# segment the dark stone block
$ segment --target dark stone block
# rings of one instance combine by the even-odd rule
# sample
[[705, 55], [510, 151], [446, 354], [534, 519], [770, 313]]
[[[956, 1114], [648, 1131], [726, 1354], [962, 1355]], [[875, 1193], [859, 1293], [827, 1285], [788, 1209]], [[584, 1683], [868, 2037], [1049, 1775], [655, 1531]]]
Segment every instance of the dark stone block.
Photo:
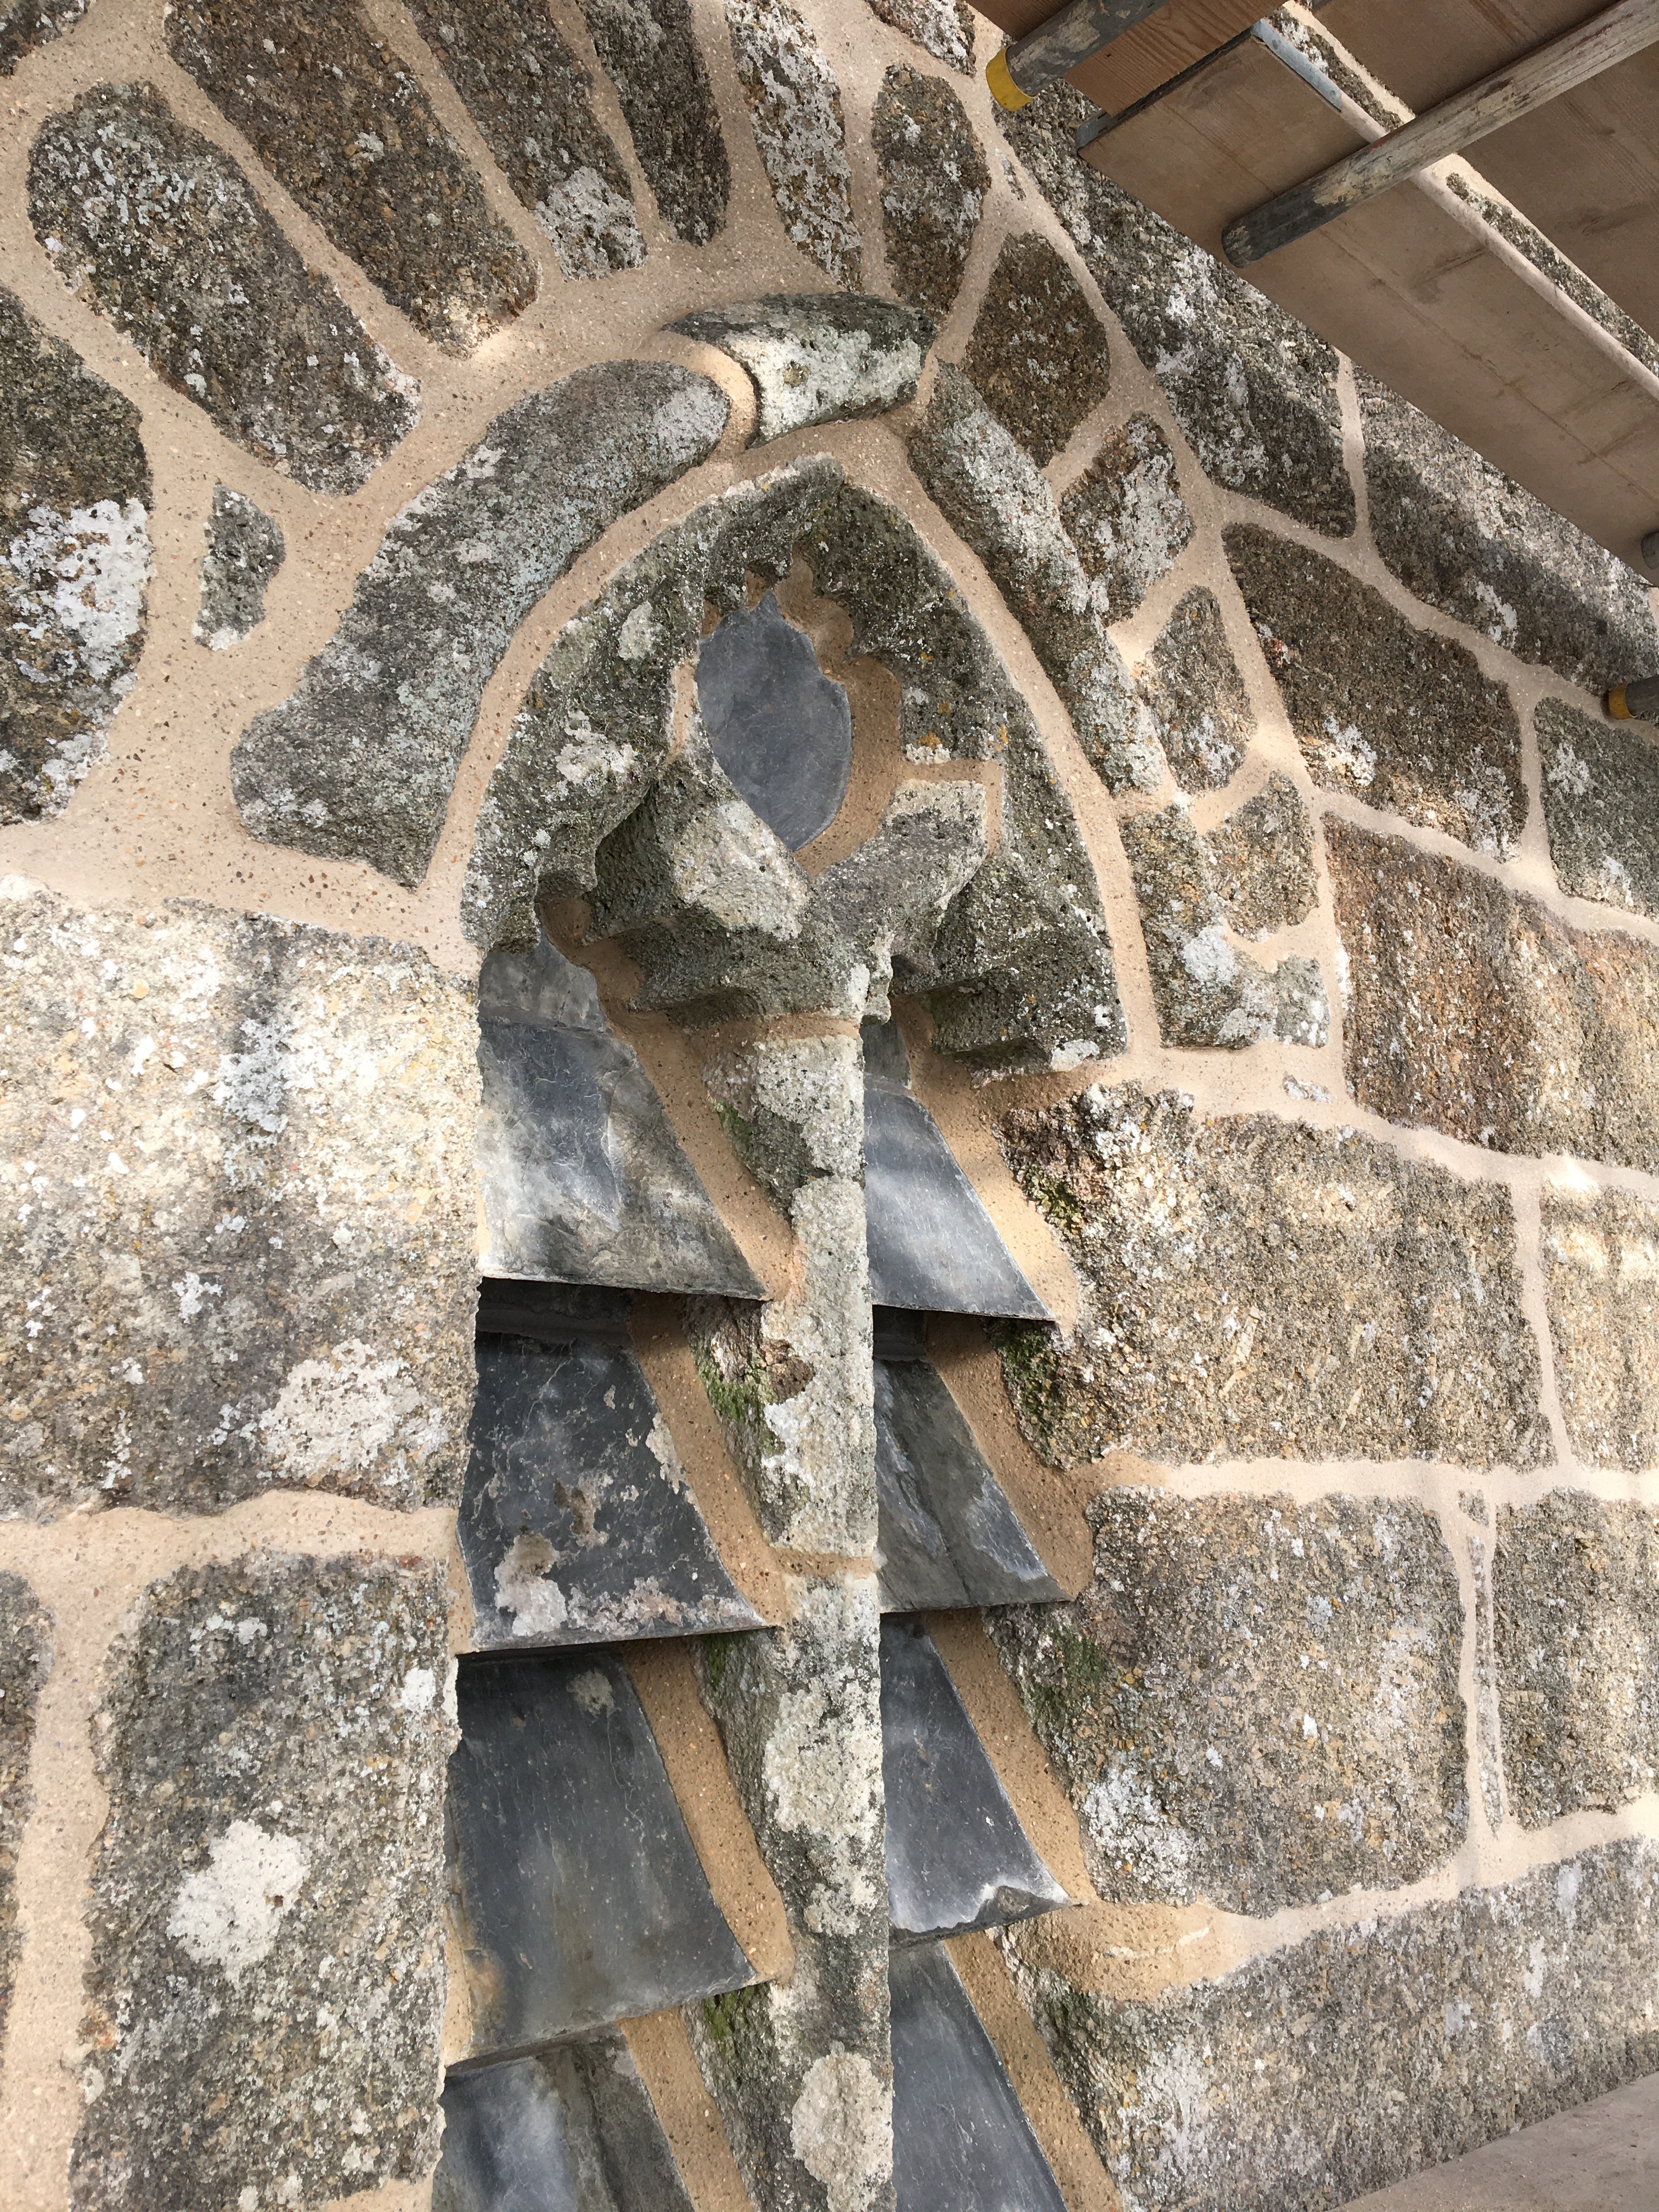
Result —
[[1598, 720], [1553, 698], [1540, 700], [1534, 715], [1541, 758], [1541, 797], [1552, 859], [1564, 891], [1650, 916], [1659, 914], [1659, 732], [1644, 721], [1613, 722]]
[[0, 822], [24, 821], [59, 813], [92, 764], [105, 755], [105, 731], [133, 676], [144, 634], [146, 592], [152, 565], [147, 514], [154, 495], [136, 408], [27, 314], [15, 296], [0, 287]]
[[411, 0], [415, 20], [465, 102], [489, 149], [522, 205], [531, 210], [550, 241], [560, 271], [568, 279], [597, 278], [641, 264], [646, 258], [627, 171], [592, 110], [592, 78], [545, 10], [516, 6], [512, 0]]
[[532, 2057], [451, 2073], [445, 2089], [443, 2154], [433, 2184], [432, 2212], [692, 2212], [691, 2204], [650, 2098], [623, 2039], [612, 2034]]
[[999, 256], [962, 366], [991, 410], [1041, 468], [1059, 451], [1110, 389], [1107, 334], [1064, 259], [1041, 234], [1030, 233], [1005, 241]]
[[887, 1306], [1047, 1320], [1048, 1310], [1020, 1271], [932, 1116], [919, 1099], [886, 1084], [866, 1080], [865, 1096], [866, 1188], [872, 1301]]
[[544, 936], [533, 954], [491, 954], [480, 976], [479, 1060], [483, 1080], [477, 1155], [489, 1240], [485, 1267], [491, 1274], [548, 1278], [575, 1283], [757, 1298], [763, 1291], [678, 1143], [659, 1099], [631, 1047], [607, 1032], [590, 975], [563, 958]]
[[840, 84], [811, 26], [787, 0], [724, 0], [726, 27], [754, 137], [783, 228], [791, 242], [838, 284], [854, 291], [862, 285], [862, 245], [854, 204]]
[[1035, 1550], [945, 1383], [919, 1352], [883, 1358], [884, 1336], [878, 1334], [875, 1374], [876, 1461], [879, 1520], [879, 1583], [883, 1611], [934, 1610], [1054, 1600], [1065, 1595]]
[[1275, 770], [1260, 792], [1202, 839], [1213, 884], [1234, 932], [1255, 938], [1299, 924], [1315, 909], [1320, 884], [1315, 865], [1313, 821], [1294, 783]]
[[3, 2033], [21, 1944], [14, 1882], [18, 1846], [33, 1802], [28, 1772], [39, 1695], [52, 1663], [52, 1621], [20, 1576], [0, 1572], [0, 2033]]
[[0, 76], [12, 74], [23, 57], [34, 48], [71, 30], [85, 14], [90, 0], [6, 0], [0, 7]]
[[1224, 787], [1244, 758], [1255, 726], [1248, 694], [1228, 643], [1219, 605], [1207, 587], [1199, 586], [1182, 596], [1149, 656], [1142, 679], [1145, 697], [1170, 766], [1182, 788], [1190, 793]]
[[922, 1620], [915, 1616], [889, 1615], [881, 1628], [881, 1695], [886, 1863], [890, 1922], [896, 1938], [942, 1937], [1026, 1918], [1064, 1906], [1071, 1901], [1030, 1843]]
[[718, 112], [686, 0], [578, 0], [595, 47], [617, 89], [635, 152], [664, 221], [682, 242], [707, 245], [724, 229], [730, 190], [730, 169]]
[[774, 592], [767, 592], [757, 607], [729, 615], [702, 644], [697, 660], [696, 696], [715, 757], [740, 795], [792, 851], [799, 850], [830, 825], [846, 796], [852, 761], [851, 713], [845, 688], [823, 675], [808, 635], [781, 614]]
[[1116, 623], [1132, 616], [1154, 583], [1171, 568], [1194, 535], [1193, 520], [1180, 493], [1174, 454], [1153, 416], [1140, 412], [1105, 437], [1087, 471], [1068, 489], [1060, 502], [1061, 518], [1087, 573], [1104, 585], [1106, 620]]
[[624, 1667], [608, 1653], [587, 1651], [518, 1660], [479, 1657], [463, 1663], [457, 1692], [462, 1741], [451, 1764], [449, 1797], [451, 1881], [473, 2013], [469, 2059], [497, 2059], [581, 2037], [602, 2025], [750, 1984], [755, 1976], [709, 1891], [648, 1723]]
[[[485, 687], [523, 617], [585, 548], [617, 519], [704, 459], [720, 439], [730, 410], [713, 383], [665, 362], [599, 363], [524, 398], [495, 417], [477, 445], [394, 516], [330, 643], [310, 660], [289, 698], [254, 718], [232, 754], [232, 785], [242, 817], [255, 835], [322, 856], [365, 860], [404, 884], [417, 884], [428, 864]], [[592, 731], [556, 772], [564, 784], [591, 772]]]
[[994, 2208], [994, 2212], [1065, 2212], [1065, 2203], [999, 2057], [941, 1945], [896, 1948], [890, 1958], [894, 2172], [898, 2212], [938, 2212], [938, 2208]]
[[526, 1648], [759, 1627], [764, 1624], [730, 1581], [684, 1476], [673, 1443], [639, 1362], [627, 1348], [581, 1338], [557, 1346], [512, 1335], [486, 1335], [477, 1344], [478, 1383], [458, 1532], [475, 1603], [474, 1645]]
[[216, 486], [208, 531], [208, 545], [200, 566], [200, 600], [192, 633], [198, 641], [214, 649], [225, 649], [246, 637], [264, 619], [265, 591], [285, 557], [285, 542], [279, 525], [245, 495], [221, 484]]
[[869, 0], [874, 14], [959, 73], [972, 76], [974, 70], [974, 15], [963, 0]]
[[983, 153], [957, 96], [942, 80], [900, 65], [888, 69], [874, 110], [871, 135], [879, 168], [884, 246], [896, 289], [910, 304], [941, 319], [950, 312], [959, 290], [991, 179]]
[[354, 492], [420, 418], [416, 386], [395, 367], [326, 278], [307, 266], [235, 162], [210, 139], [179, 122], [153, 86], [110, 84], [96, 87], [43, 125], [30, 155], [29, 215], [38, 239], [56, 241], [53, 265], [82, 301], [104, 316], [166, 383], [198, 404], [222, 433], [311, 491]]
[[489, 205], [481, 184], [401, 57], [376, 35], [355, 0], [316, 11], [298, 0], [175, 0], [166, 16], [168, 52], [253, 145], [261, 161], [342, 252], [350, 257], [429, 339], [453, 352], [468, 353], [528, 305], [537, 291], [535, 265]]
[[1577, 1188], [1564, 1182], [1547, 1182], [1540, 1195], [1540, 1249], [1558, 1389], [1570, 1446], [1583, 1465], [1644, 1476], [1659, 1463], [1659, 1330], [1655, 1328], [1654, 1283], [1659, 1276], [1659, 1206], [1632, 1191]]

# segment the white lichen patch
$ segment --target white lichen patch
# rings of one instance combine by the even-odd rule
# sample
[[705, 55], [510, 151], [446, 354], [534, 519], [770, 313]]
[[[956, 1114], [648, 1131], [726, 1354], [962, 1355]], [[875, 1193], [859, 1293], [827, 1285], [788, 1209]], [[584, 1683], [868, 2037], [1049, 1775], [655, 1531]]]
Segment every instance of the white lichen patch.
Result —
[[595, 168], [586, 165], [575, 169], [537, 204], [537, 221], [553, 242], [554, 256], [562, 275], [570, 279], [604, 277], [619, 270], [641, 265], [647, 255], [631, 201], [616, 191]]
[[167, 1929], [196, 1964], [216, 1967], [235, 1986], [246, 1972], [268, 1957], [309, 1870], [308, 1853], [294, 1836], [270, 1832], [249, 1820], [236, 1820], [210, 1848], [208, 1868], [188, 1875], [179, 1887]]
[[891, 2097], [864, 2054], [836, 2048], [816, 2060], [809, 2069], [791, 2112], [789, 2137], [796, 2157], [825, 2188], [829, 2212], [861, 2212], [876, 2202], [890, 2182], [892, 2165]]
[[259, 1416], [258, 1431], [275, 1478], [312, 1487], [329, 1477], [361, 1474], [392, 1453], [422, 1459], [443, 1435], [434, 1436], [427, 1403], [399, 1358], [379, 1358], [362, 1340], [349, 1339], [331, 1346], [326, 1358], [304, 1360], [291, 1369], [274, 1404]]

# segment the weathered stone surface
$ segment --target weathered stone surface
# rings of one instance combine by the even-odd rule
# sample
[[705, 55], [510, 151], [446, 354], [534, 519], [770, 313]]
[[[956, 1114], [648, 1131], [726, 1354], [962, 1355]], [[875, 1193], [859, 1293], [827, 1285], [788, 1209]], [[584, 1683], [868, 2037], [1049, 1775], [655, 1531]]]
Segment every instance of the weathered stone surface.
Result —
[[786, 233], [793, 243], [837, 283], [856, 289], [862, 281], [862, 244], [853, 204], [840, 88], [835, 75], [807, 21], [785, 0], [723, 0], [732, 47], [757, 143]]
[[90, 0], [0, 0], [0, 75], [11, 75], [24, 55], [33, 48], [71, 30], [85, 14]]
[[175, 0], [166, 15], [168, 52], [252, 144], [265, 166], [340, 251], [356, 259], [390, 300], [436, 344], [465, 354], [519, 313], [536, 294], [536, 268], [503, 222], [491, 212], [481, 185], [401, 57], [374, 33], [356, 0], [316, 13], [301, 0]]
[[1181, 599], [1146, 662], [1141, 688], [1162, 747], [1178, 782], [1188, 792], [1224, 787], [1243, 759], [1255, 726], [1248, 695], [1230, 648], [1219, 605], [1207, 587], [1197, 586]]
[[1002, 1147], [1027, 1194], [1042, 1207], [1080, 1272], [1085, 1304], [1069, 1346], [1025, 1332], [1008, 1341], [1003, 1358], [1014, 1406], [1035, 1447], [1053, 1462], [1087, 1462], [1115, 1447], [1173, 1462], [1256, 1457], [1436, 1458], [1473, 1465], [1538, 1466], [1551, 1458], [1535, 1342], [1521, 1309], [1513, 1212], [1504, 1186], [1468, 1182], [1352, 1131], [1324, 1132], [1262, 1115], [1200, 1120], [1182, 1094], [1095, 1086], [1063, 1105], [1011, 1113], [1000, 1126]]
[[954, 368], [940, 368], [929, 408], [909, 441], [912, 465], [943, 513], [983, 560], [1011, 608], [1026, 629], [1046, 670], [1072, 714], [1079, 740], [1109, 789], [1157, 789], [1165, 765], [1147, 713], [1104, 626], [1104, 591], [1091, 584], [1063, 526], [1054, 490], [1013, 438], [982, 404], [973, 386]]
[[617, 93], [636, 153], [663, 219], [678, 239], [694, 245], [708, 244], [724, 229], [730, 191], [730, 169], [720, 119], [686, 0], [579, 0], [591, 37]]
[[1323, 832], [1350, 979], [1345, 1023], [1345, 1060], [1349, 1085], [1361, 1103], [1397, 1121], [1426, 1124], [1503, 1152], [1564, 1152], [1650, 1170], [1659, 1165], [1659, 953], [1623, 933], [1575, 931], [1540, 904], [1478, 872], [1327, 817]]
[[1493, 1573], [1493, 1595], [1504, 1776], [1510, 1806], [1522, 1826], [1536, 1827], [1583, 1808], [1608, 1811], [1654, 1790], [1659, 1777], [1659, 1522], [1651, 1508], [1630, 1501], [1607, 1501], [1581, 1492], [1556, 1489], [1534, 1504], [1499, 1507]]
[[865, 1220], [861, 1057], [856, 1039], [836, 1037], [763, 1043], [710, 1060], [704, 1077], [728, 1136], [795, 1231], [798, 1264], [787, 1296], [760, 1306], [701, 1300], [690, 1310], [690, 1333], [699, 1370], [769, 1540], [803, 1551], [866, 1557], [877, 1540], [872, 1358]]
[[1213, 885], [1232, 929], [1255, 938], [1302, 922], [1313, 909], [1318, 896], [1318, 879], [1313, 861], [1313, 820], [1291, 779], [1275, 770], [1255, 797], [1245, 803], [1202, 840]]
[[[855, 966], [865, 968], [859, 1014], [881, 1018], [890, 978], [928, 996], [939, 1048], [991, 1066], [1064, 1064], [1122, 1047], [1123, 1026], [1097, 890], [1069, 802], [1057, 785], [1024, 702], [944, 568], [899, 512], [820, 459], [732, 489], [664, 532], [562, 631], [530, 687], [485, 797], [462, 902], [467, 933], [481, 944], [534, 942], [537, 899], [595, 892], [601, 846], [614, 830], [627, 856], [605, 846], [605, 869], [657, 993], [708, 1019], [852, 1000]], [[628, 820], [667, 758], [674, 735], [675, 670], [698, 648], [707, 604], [723, 612], [746, 605], [749, 579], [781, 580], [799, 552], [854, 624], [849, 651], [880, 660], [899, 684], [899, 743], [909, 761], [1001, 761], [1000, 843], [990, 860], [979, 788], [963, 783], [901, 785], [876, 835], [810, 885], [713, 764], [695, 723], [668, 789], [643, 821]], [[744, 915], [741, 959], [730, 933]]]
[[1127, 1902], [1194, 1903], [1260, 1916], [1352, 1890], [1400, 1887], [1427, 1875], [1462, 1844], [1468, 1827], [1463, 1705], [1457, 1684], [1463, 1623], [1456, 1570], [1433, 1514], [1412, 1502], [1333, 1496], [1304, 1506], [1287, 1497], [1185, 1498], [1162, 1491], [1109, 1487], [1087, 1509], [1095, 1535], [1094, 1578], [1073, 1604], [1007, 1609], [988, 1618], [1030, 1717], [1078, 1810], [1090, 1875], [1103, 1899]]
[[198, 642], [223, 651], [244, 638], [264, 619], [265, 590], [283, 561], [286, 548], [281, 527], [246, 496], [219, 483], [215, 489], [211, 514], [207, 527], [208, 545], [200, 565], [200, 599], [192, 633]]
[[1227, 915], [1214, 880], [1206, 843], [1197, 834], [1183, 802], [1165, 810], [1133, 817], [1121, 824], [1125, 852], [1133, 874], [1162, 1038], [1165, 1044], [1242, 1049], [1272, 1035], [1291, 1042], [1321, 1047], [1328, 1037], [1329, 1010], [1317, 963], [1298, 955], [1286, 956], [1271, 973], [1232, 945], [1227, 933]]
[[936, 329], [931, 317], [879, 299], [819, 295], [776, 295], [758, 301], [701, 311], [674, 323], [673, 329], [719, 349], [740, 363], [750, 378], [758, 404], [753, 444], [820, 422], [873, 416], [911, 401]]
[[1110, 375], [1106, 333], [1073, 274], [1057, 251], [1040, 234], [1030, 233], [1007, 240], [999, 253], [962, 367], [991, 411], [1041, 468], [1062, 446], [1109, 391]]
[[973, 14], [963, 0], [870, 0], [872, 9], [881, 19], [905, 34], [935, 58], [963, 74], [972, 75], [975, 37]]
[[[430, 858], [483, 690], [520, 619], [585, 547], [615, 520], [702, 459], [720, 439], [729, 409], [710, 381], [663, 362], [617, 363], [580, 370], [499, 415], [471, 452], [395, 516], [331, 642], [311, 660], [289, 700], [253, 719], [232, 755], [231, 781], [243, 819], [258, 836], [327, 857], [363, 859], [404, 884], [418, 883]], [[604, 758], [575, 768], [576, 781], [611, 765]]]
[[1652, 1954], [1659, 1936], [1659, 1855], [1645, 1839], [1615, 1842], [1505, 1884], [1314, 1936], [1220, 1978], [1129, 2000], [1070, 1986], [1042, 1960], [1042, 1922], [1005, 1939], [1024, 1960], [1023, 1989], [1111, 2178], [1133, 2212], [1184, 2212], [1196, 2205], [1225, 2204], [1231, 2212], [1322, 2212], [1659, 2067], [1659, 2033], [1652, 2011]]
[[1487, 1540], [1484, 1534], [1468, 1537], [1468, 1551], [1474, 1595], [1474, 1630], [1475, 1753], [1480, 1790], [1486, 1817], [1494, 1832], [1501, 1827], [1504, 1818], [1501, 1741], [1492, 1585]]
[[518, 8], [505, 0], [411, 0], [414, 19], [457, 89], [520, 202], [533, 212], [566, 278], [597, 278], [641, 264], [646, 257], [626, 169], [593, 113], [590, 96], [592, 82], [547, 13]]
[[945, 82], [902, 64], [887, 70], [874, 110], [871, 137], [878, 163], [885, 255], [896, 291], [912, 305], [941, 319], [949, 313], [959, 290], [991, 179], [982, 151], [959, 100]]
[[721, 2111], [738, 2166], [761, 2212], [892, 2212], [892, 2129], [878, 1632], [874, 1586], [865, 1577], [790, 1581], [787, 1623], [780, 1631], [705, 1641], [700, 1662], [705, 1697], [717, 1719], [738, 1792], [785, 1907], [795, 1955], [793, 1978], [707, 2003], [687, 2013], [694, 2048]]
[[1234, 526], [1224, 533], [1224, 546], [1313, 779], [1444, 831], [1495, 857], [1508, 857], [1527, 815], [1518, 719], [1506, 687], [1483, 676], [1474, 656], [1463, 645], [1416, 628], [1346, 569], [1283, 538], [1250, 526]]
[[1066, 492], [1060, 502], [1060, 514], [1087, 573], [1104, 581], [1106, 619], [1115, 623], [1133, 614], [1152, 586], [1170, 568], [1194, 534], [1194, 524], [1180, 493], [1174, 454], [1153, 417], [1138, 413], [1105, 439], [1089, 469]]
[[1012, 118], [998, 114], [1011, 146], [1056, 211], [1143, 364], [1156, 377], [1185, 438], [1212, 478], [1330, 535], [1346, 536], [1354, 527], [1356, 507], [1343, 459], [1335, 351], [1237, 276], [1076, 157], [1075, 129], [1095, 111], [1063, 83]]
[[148, 515], [153, 489], [135, 408], [28, 317], [13, 295], [0, 287], [0, 632], [7, 641], [0, 659], [0, 821], [29, 820], [60, 812], [88, 768], [104, 754], [106, 726], [131, 683], [145, 626], [145, 595], [151, 564]]
[[1659, 915], [1659, 740], [1650, 726], [1637, 720], [1619, 724], [1598, 720], [1555, 699], [1540, 700], [1533, 716], [1541, 757], [1541, 796], [1552, 857], [1564, 891], [1645, 915]]
[[462, 1661], [455, 1689], [461, 1741], [451, 1766], [445, 1815], [451, 1926], [465, 1975], [466, 2059], [494, 2062], [752, 1982], [754, 1973], [713, 1896], [640, 1698], [617, 1651], [594, 1650]]
[[325, 277], [307, 268], [232, 161], [208, 139], [177, 122], [159, 94], [149, 85], [105, 85], [81, 95], [69, 112], [47, 119], [33, 144], [27, 181], [33, 228], [69, 287], [108, 319], [166, 383], [194, 399], [224, 434], [310, 490], [355, 491], [419, 418], [417, 387], [397, 369]]
[[1402, 398], [1361, 374], [1358, 376], [1373, 536], [1384, 561], [1410, 591], [1519, 655], [1595, 690], [1659, 672], [1659, 645], [1644, 579]]
[[1644, 1473], [1659, 1462], [1659, 1345], [1654, 1333], [1654, 1285], [1659, 1279], [1659, 1207], [1632, 1193], [1547, 1183], [1541, 1199], [1541, 1249], [1558, 1388], [1571, 1448], [1578, 1459], [1591, 1466]]
[[86, 2109], [72, 2154], [70, 2198], [76, 2212], [133, 2212], [137, 2206], [312, 2203], [428, 2171], [438, 2152], [439, 2053], [444, 2008], [442, 1806], [445, 1760], [454, 1738], [445, 1712], [448, 1664], [442, 1566], [263, 1557], [179, 1571], [150, 1587], [111, 1656], [96, 1741], [110, 1805], [92, 1878], [91, 1945], [80, 2070]]
[[343, 1492], [390, 1506], [418, 1506], [454, 1495], [471, 1394], [476, 1219], [473, 1174], [476, 1032], [469, 989], [441, 976], [416, 949], [179, 902], [145, 916], [88, 911], [14, 877], [5, 883], [1, 1169], [11, 1221], [0, 1395], [8, 1414], [3, 1510], [46, 1516], [65, 1505], [127, 1501], [167, 1511], [214, 1510], [277, 1484]]
[[29, 1768], [39, 1694], [52, 1663], [52, 1620], [23, 1579], [11, 1573], [0, 1573], [0, 2032], [3, 2033], [21, 1946], [14, 1879], [19, 1844], [33, 1802]]

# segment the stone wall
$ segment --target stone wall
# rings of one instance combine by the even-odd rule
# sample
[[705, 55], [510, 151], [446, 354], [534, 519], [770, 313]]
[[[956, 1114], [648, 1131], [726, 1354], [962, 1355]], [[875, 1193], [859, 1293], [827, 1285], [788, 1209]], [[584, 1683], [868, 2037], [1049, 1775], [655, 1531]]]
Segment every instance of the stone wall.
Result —
[[[612, 1103], [646, 1092], [733, 1255], [718, 1297], [633, 1273], [635, 1348], [747, 1630], [635, 1668], [669, 1783], [750, 1983], [620, 2029], [696, 2212], [869, 2212], [894, 2202], [871, 1313], [860, 1137], [865, 1074], [927, 1109], [1049, 1321], [930, 1320], [927, 1351], [1064, 1598], [934, 1615], [937, 1644], [999, 1782], [1073, 1906], [978, 1923], [948, 1948], [1069, 2212], [1328, 2207], [1653, 2067], [1659, 1425], [1659, 747], [1601, 712], [1601, 687], [1659, 669], [1645, 583], [1074, 160], [1068, 93], [1000, 118], [978, 78], [996, 36], [957, 0], [549, 0], [546, 6], [62, 0], [0, 10], [0, 1006], [6, 1328], [0, 1444], [0, 2202], [31, 2212], [431, 2205], [444, 2075], [475, 2033], [443, 1801], [474, 1617], [457, 1534], [490, 1224], [480, 1182], [479, 963], [553, 941], [585, 968]], [[708, 734], [690, 671], [702, 636], [768, 592], [849, 702], [846, 794], [798, 848], [774, 831]], [[860, 1024], [893, 1020], [903, 1076], [865, 1055]]]

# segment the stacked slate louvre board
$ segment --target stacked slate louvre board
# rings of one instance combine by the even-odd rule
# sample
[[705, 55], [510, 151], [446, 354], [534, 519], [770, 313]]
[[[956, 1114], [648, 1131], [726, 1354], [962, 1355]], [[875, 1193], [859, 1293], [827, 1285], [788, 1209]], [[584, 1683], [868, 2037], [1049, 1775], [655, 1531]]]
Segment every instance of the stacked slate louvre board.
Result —
[[[633, 1292], [757, 1300], [763, 1293], [680, 1146], [637, 1055], [607, 1024], [592, 979], [543, 938], [532, 953], [491, 955], [480, 978], [481, 1164], [487, 1246], [477, 1319], [477, 1390], [459, 1532], [472, 1605], [471, 1652], [461, 1660], [447, 1837], [450, 1888], [470, 2002], [471, 2043], [449, 2070], [434, 2212], [686, 2212], [691, 2202], [626, 2039], [625, 2022], [746, 1986], [758, 1978], [710, 1889], [626, 1658], [636, 1641], [767, 1629], [722, 1559], [629, 1334]], [[923, 1346], [929, 1311], [1042, 1318], [1045, 1313], [910, 1084], [904, 1048], [892, 1024], [865, 1028], [867, 1205], [875, 1327], [883, 1753], [890, 1932], [896, 2185], [901, 2212], [942, 2204], [1058, 2212], [1061, 2200], [1004, 2069], [945, 1950], [946, 1939], [1053, 1911], [1068, 1901], [1023, 1830], [927, 1629], [923, 1613], [1062, 1596]]]

